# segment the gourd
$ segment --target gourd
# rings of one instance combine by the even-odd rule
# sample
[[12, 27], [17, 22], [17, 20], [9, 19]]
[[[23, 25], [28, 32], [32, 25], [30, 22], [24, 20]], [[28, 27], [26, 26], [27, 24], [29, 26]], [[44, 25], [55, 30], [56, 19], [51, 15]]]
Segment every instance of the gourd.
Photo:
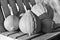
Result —
[[9, 15], [6, 19], [5, 17], [4, 26], [8, 31], [14, 31], [18, 29], [19, 19], [19, 18], [13, 15]]
[[45, 19], [43, 20], [42, 21], [42, 30], [44, 33], [48, 33], [53, 32], [53, 31], [55, 27], [55, 22], [53, 20], [49, 19]]
[[39, 17], [41, 15], [46, 12], [46, 10], [41, 3], [37, 3], [39, 4], [35, 4], [31, 9], [32, 12]]
[[12, 14], [7, 17], [5, 17], [4, 24], [5, 29], [9, 31], [14, 31], [18, 29], [19, 22], [19, 18], [12, 13], [11, 9], [10, 8], [11, 13]]
[[35, 17], [37, 16], [30, 11], [32, 10], [26, 10], [25, 14], [23, 15], [19, 22], [19, 26], [20, 30], [24, 33], [26, 33], [30, 36], [32, 34], [37, 33], [41, 31], [41, 27], [40, 23], [41, 23], [39, 19], [40, 18]]

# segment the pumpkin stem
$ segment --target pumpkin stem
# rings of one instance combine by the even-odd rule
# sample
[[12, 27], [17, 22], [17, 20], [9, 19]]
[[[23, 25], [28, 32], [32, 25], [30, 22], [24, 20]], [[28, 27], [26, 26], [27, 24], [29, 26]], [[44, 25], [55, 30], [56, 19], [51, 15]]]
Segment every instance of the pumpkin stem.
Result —
[[27, 9], [25, 5], [23, 4], [25, 11], [26, 13], [27, 11]]
[[8, 3], [9, 10], [10, 8], [11, 15], [13, 15], [13, 12], [11, 7]]
[[3, 10], [3, 9], [2, 5], [1, 8], [3, 13], [4, 19], [6, 18]]
[[32, 8], [33, 7], [29, 1], [30, 8], [31, 7]]

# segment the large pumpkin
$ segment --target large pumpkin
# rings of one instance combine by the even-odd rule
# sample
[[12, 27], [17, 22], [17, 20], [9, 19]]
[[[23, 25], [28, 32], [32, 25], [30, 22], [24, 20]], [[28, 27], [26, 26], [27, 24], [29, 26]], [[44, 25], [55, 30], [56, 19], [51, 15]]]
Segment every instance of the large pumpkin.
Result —
[[9, 31], [14, 31], [18, 29], [19, 22], [19, 18], [13, 15], [10, 15], [5, 19], [4, 23], [4, 27]]
[[[34, 33], [37, 33], [41, 31], [41, 27], [40, 22], [41, 24], [40, 20], [36, 17], [36, 15], [34, 15], [29, 9], [23, 16], [20, 20], [19, 23], [20, 30], [24, 33], [26, 33], [30, 35]], [[35, 19], [37, 18], [37, 20]]]
[[44, 33], [48, 33], [53, 32], [55, 26], [55, 22], [53, 20], [49, 19], [46, 19], [42, 20], [42, 30]]

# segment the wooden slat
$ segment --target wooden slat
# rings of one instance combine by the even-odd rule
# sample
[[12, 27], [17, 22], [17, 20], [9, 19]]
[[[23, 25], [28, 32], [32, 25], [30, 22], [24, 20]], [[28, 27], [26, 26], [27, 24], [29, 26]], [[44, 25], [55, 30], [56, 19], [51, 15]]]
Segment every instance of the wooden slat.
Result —
[[16, 33], [17, 32], [4, 32], [0, 34], [7, 36], [8, 36], [8, 35]]
[[38, 37], [34, 39], [31, 40], [46, 40], [59, 34], [60, 34], [60, 32], [55, 32], [57, 33], [48, 33], [44, 35]]
[[[12, 40], [12, 39], [16, 39], [16, 40], [46, 40], [57, 35], [60, 34], [60, 32], [55, 32], [55, 33], [48, 33], [43, 35], [43, 36], [41, 32], [40, 34], [35, 34], [30, 36], [28, 34], [25, 34], [21, 32], [18, 32], [18, 33], [14, 33], [15, 34], [9, 35], [9, 36], [6, 36], [7, 34], [10, 34], [14, 32], [4, 32], [4, 33], [0, 34], [0, 39], [1, 39], [1, 37], [4, 38], [6, 36], [6, 38]], [[2, 37], [1, 35], [3, 35]], [[3, 36], [4, 36], [4, 37]]]
[[12, 39], [14, 38], [7, 37], [1, 34], [0, 35], [0, 40], [18, 40], [16, 39]]
[[24, 37], [25, 34], [21, 32], [17, 33], [14, 34], [9, 36], [9, 37], [17, 39], [15, 38], [17, 38], [23, 35]]
[[18, 40], [22, 39], [23, 40], [30, 40], [37, 37], [41, 35], [42, 34], [36, 34], [29, 36], [30, 35], [25, 35], [23, 36], [18, 38]]

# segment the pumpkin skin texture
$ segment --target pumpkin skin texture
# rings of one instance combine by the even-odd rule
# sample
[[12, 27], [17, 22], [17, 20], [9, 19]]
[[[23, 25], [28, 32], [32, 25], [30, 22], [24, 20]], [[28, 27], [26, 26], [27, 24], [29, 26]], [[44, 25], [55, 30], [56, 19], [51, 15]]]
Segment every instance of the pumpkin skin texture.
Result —
[[49, 19], [45, 19], [43, 20], [42, 21], [42, 30], [44, 33], [48, 33], [53, 32], [55, 23], [53, 20]]
[[6, 30], [10, 31], [14, 31], [18, 29], [19, 22], [19, 18], [13, 15], [9, 15], [5, 20], [4, 22], [4, 26], [6, 29]]
[[41, 15], [45, 13], [45, 9], [41, 3], [34, 5], [31, 9], [31, 11], [39, 17]]
[[[33, 13], [29, 10], [23, 15], [24, 16], [20, 19], [19, 24], [19, 26], [20, 30], [24, 33], [26, 33], [30, 35], [34, 33], [36, 33], [40, 31], [41, 28], [40, 21], [38, 25], [37, 26], [37, 22], [35, 21], [37, 21]], [[39, 28], [38, 26], [39, 24]]]

